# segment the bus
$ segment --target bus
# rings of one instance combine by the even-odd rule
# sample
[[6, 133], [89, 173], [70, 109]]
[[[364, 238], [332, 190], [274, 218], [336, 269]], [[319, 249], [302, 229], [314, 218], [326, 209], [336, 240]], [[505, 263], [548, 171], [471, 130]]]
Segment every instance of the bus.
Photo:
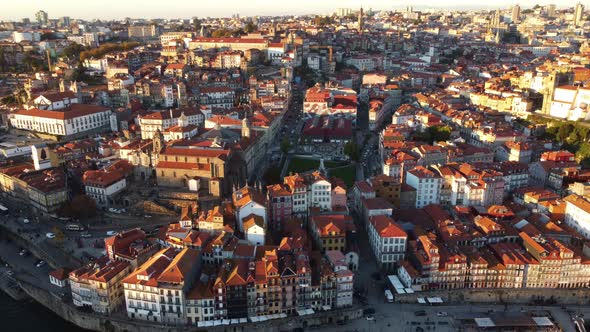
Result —
[[84, 229], [84, 227], [82, 225], [74, 223], [71, 223], [66, 225], [66, 230], [71, 231], [83, 231]]
[[4, 205], [0, 204], [0, 215], [7, 215], [8, 213], [8, 207], [7, 209]]

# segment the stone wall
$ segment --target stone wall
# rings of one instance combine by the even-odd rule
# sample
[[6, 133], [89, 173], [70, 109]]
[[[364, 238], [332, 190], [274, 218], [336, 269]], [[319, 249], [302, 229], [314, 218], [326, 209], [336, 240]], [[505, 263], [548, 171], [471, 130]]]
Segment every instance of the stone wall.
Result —
[[412, 294], [395, 295], [395, 301], [399, 303], [409, 303], [416, 304], [419, 297], [441, 297], [445, 303], [454, 304], [477, 303], [489, 303], [502, 304], [506, 303], [523, 304], [534, 304], [539, 303], [548, 304], [571, 305], [586, 305], [590, 303], [590, 289], [536, 289], [531, 288], [527, 289], [463, 289], [441, 290], [422, 292], [416, 292]]
[[158, 198], [161, 199], [185, 200], [190, 200], [195, 202], [199, 198], [199, 194], [196, 192], [191, 192], [169, 191], [159, 191], [158, 194]]
[[132, 207], [132, 209], [134, 209], [148, 213], [156, 214], [173, 216], [177, 214], [173, 211], [159, 204], [152, 201], [150, 201], [144, 200], [139, 202]]
[[199, 198], [199, 194], [196, 192], [172, 191], [164, 190], [158, 192], [158, 202], [162, 203], [171, 208], [178, 210], [180, 210], [184, 207], [186, 207], [193, 203], [197, 202]]

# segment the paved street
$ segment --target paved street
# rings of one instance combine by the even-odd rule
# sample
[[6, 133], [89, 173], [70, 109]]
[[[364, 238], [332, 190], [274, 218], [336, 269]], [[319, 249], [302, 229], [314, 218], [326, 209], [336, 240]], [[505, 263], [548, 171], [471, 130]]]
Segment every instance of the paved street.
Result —
[[[459, 322], [454, 319], [458, 315], [469, 313], [480, 313], [482, 318], [487, 315], [489, 310], [499, 313], [507, 312], [512, 313], [548, 311], [553, 318], [555, 323], [564, 331], [575, 331], [571, 316], [567, 311], [570, 310], [581, 313], [586, 317], [590, 312], [590, 307], [574, 308], [566, 308], [565, 310], [558, 306], [548, 307], [510, 305], [506, 307], [502, 305], [480, 305], [476, 304], [447, 306], [434, 306], [384, 303], [382, 300], [381, 304], [371, 306], [376, 312], [372, 321], [361, 319], [349, 322], [343, 326], [331, 326], [321, 329], [327, 331], [385, 331], [389, 330], [402, 331], [416, 331], [418, 326], [425, 330], [429, 329], [435, 331], [456, 331], [460, 326]], [[426, 311], [426, 316], [416, 316], [415, 311], [422, 310]], [[438, 312], [447, 313], [448, 317], [437, 317]]]
[[[79, 221], [88, 229], [83, 232], [65, 230], [67, 222], [61, 222], [43, 215], [39, 220], [35, 215], [33, 211], [21, 209], [22, 205], [16, 198], [4, 195], [1, 202], [9, 209], [9, 215], [2, 218], [1, 221], [5, 227], [44, 248], [50, 250], [61, 250], [85, 261], [90, 257], [98, 257], [104, 254], [102, 243], [108, 231], [120, 232], [132, 228], [140, 227], [148, 231], [157, 226], [165, 225], [177, 220], [178, 216], [164, 216], [154, 215], [147, 218], [143, 215], [139, 216], [127, 214], [114, 214], [106, 213], [102, 216], [96, 217], [89, 221]], [[59, 233], [63, 233], [63, 239], [56, 238], [50, 239], [46, 237], [46, 233]], [[81, 233], [87, 233], [91, 236], [87, 238], [81, 237]], [[97, 243], [102, 245], [95, 247]]]
[[56, 294], [63, 294], [66, 296], [70, 295], [64, 293], [64, 291], [60, 288], [50, 284], [48, 274], [51, 270], [48, 264], [37, 268], [36, 263], [40, 260], [31, 254], [20, 256], [19, 252], [22, 248], [19, 247], [12, 242], [0, 240], [0, 259], [8, 265], [1, 268], [0, 273], [7, 273], [12, 270], [14, 279], [24, 280], [30, 283], [55, 293]]

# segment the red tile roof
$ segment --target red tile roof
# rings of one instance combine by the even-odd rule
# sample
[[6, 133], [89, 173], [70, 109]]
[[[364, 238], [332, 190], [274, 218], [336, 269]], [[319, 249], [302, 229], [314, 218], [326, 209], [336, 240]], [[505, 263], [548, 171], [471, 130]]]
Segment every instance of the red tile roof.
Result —
[[70, 107], [63, 109], [55, 111], [51, 110], [43, 110], [35, 108], [26, 110], [20, 110], [15, 114], [35, 117], [48, 118], [62, 120], [66, 120], [84, 116], [98, 113], [103, 112], [109, 111], [110, 109], [106, 107], [96, 105], [78, 104], [72, 104]]
[[391, 217], [385, 216], [379, 215], [381, 216], [374, 216], [370, 218], [370, 222], [377, 232], [381, 237], [402, 237], [407, 238], [407, 233], [402, 229], [400, 225], [395, 222]]

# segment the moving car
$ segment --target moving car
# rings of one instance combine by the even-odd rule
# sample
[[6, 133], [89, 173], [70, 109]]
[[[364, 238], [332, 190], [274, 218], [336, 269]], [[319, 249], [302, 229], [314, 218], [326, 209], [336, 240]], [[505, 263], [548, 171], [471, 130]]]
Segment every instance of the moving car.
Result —
[[53, 233], [49, 232], [50, 233], [46, 233], [46, 237], [50, 239], [52, 239], [56, 237], [57, 236]]
[[118, 234], [118, 232], [114, 231], [107, 231], [106, 234], [108, 236], [114, 236]]
[[37, 268], [43, 267], [46, 263], [45, 261], [41, 260], [37, 262], [36, 265]]
[[75, 223], [71, 223], [66, 225], [66, 230], [71, 231], [83, 231], [85, 227], [80, 224]]

